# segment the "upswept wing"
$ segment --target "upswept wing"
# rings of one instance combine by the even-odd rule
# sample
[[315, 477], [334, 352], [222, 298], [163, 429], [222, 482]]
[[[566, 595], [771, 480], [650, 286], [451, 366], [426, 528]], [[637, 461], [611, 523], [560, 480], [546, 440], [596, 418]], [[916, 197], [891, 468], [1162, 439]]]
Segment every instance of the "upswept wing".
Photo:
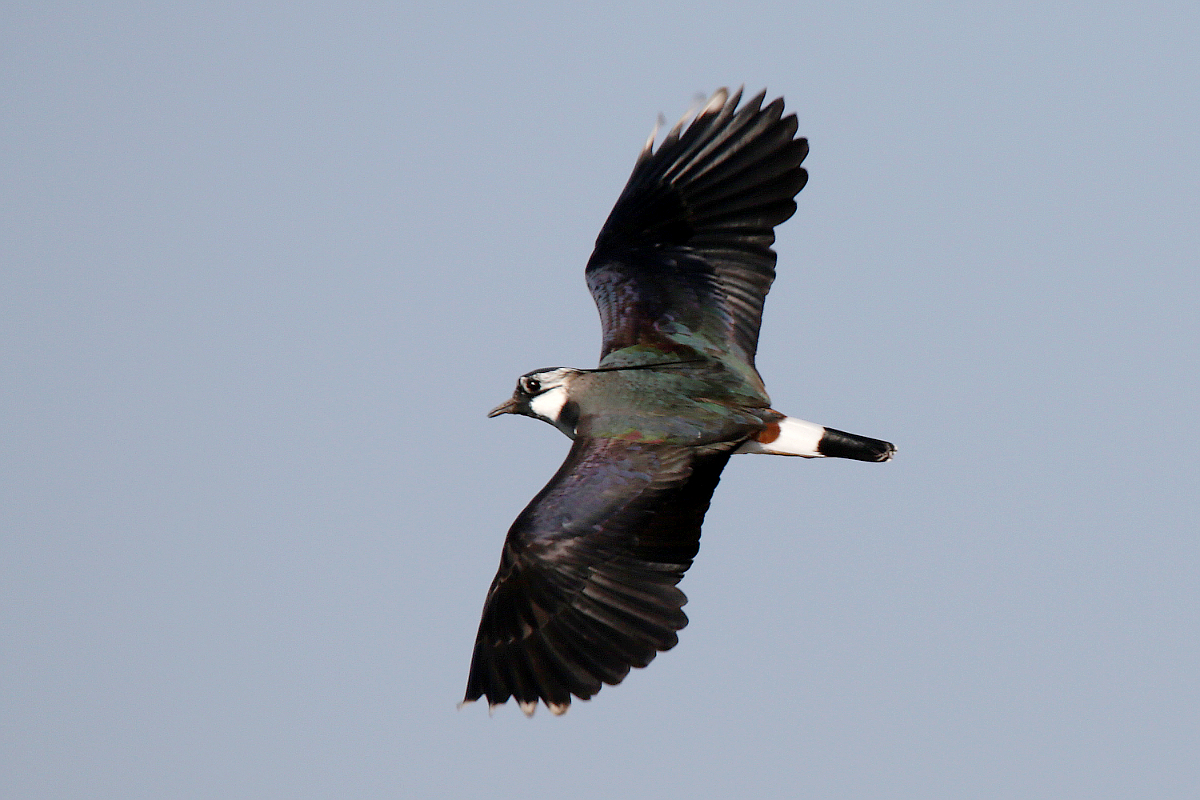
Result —
[[574, 696], [588, 700], [604, 684], [618, 684], [632, 667], [645, 667], [658, 652], [673, 647], [687, 619], [682, 610], [687, 598], [676, 586], [698, 550], [701, 524], [732, 447], [700, 448], [579, 437], [558, 472], [515, 521], [508, 534], [499, 569], [487, 596], [473, 655], [465, 702], [485, 697], [492, 706], [514, 697], [529, 714], [541, 699], [555, 714], [565, 711]]
[[761, 387], [754, 365], [763, 304], [775, 274], [774, 228], [795, 212], [794, 197], [805, 184], [808, 176], [801, 164], [808, 152], [807, 140], [796, 137], [796, 115], [782, 116], [782, 97], [763, 107], [764, 91], [738, 109], [740, 90], [730, 98], [724, 89], [717, 92], [684, 130], [682, 120], [654, 151], [652, 135], [639, 157], [629, 181], [601, 231], [585, 273], [600, 314], [603, 332], [601, 366], [624, 366], [667, 358], [711, 357], [721, 359]]

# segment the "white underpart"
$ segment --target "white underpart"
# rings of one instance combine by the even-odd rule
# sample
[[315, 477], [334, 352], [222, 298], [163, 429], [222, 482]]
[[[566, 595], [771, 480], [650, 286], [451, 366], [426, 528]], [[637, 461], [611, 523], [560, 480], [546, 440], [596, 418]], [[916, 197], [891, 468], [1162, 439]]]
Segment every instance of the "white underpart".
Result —
[[826, 430], [823, 426], [793, 417], [785, 417], [779, 423], [779, 436], [772, 441], [765, 443], [752, 439], [740, 446], [734, 453], [768, 454], [808, 457], [823, 457], [817, 447]]
[[531, 399], [529, 406], [532, 411], [540, 417], [556, 425], [558, 419], [568, 399], [565, 386], [558, 385], [541, 393]]

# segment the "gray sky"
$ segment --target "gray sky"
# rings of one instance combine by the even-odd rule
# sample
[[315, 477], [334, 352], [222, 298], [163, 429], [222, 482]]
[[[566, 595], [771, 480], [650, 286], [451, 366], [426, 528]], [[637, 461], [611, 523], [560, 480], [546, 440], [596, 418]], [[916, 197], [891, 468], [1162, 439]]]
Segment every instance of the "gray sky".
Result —
[[[537, 3], [504, 13], [451, 2], [419, 11], [389, 4], [6, 4], [0, 25], [0, 796], [34, 798], [656, 797], [983, 798], [1193, 798], [1200, 794], [1200, 560], [1197, 415], [1200, 14], [1195, 3], [744, 3], [740, 5], [615, 3], [586, 10]], [[778, 239], [779, 276], [767, 305], [758, 364], [780, 410], [899, 444], [891, 465], [739, 456], [718, 488], [697, 562], [683, 582], [692, 621], [675, 649], [561, 718], [474, 706], [458, 711], [478, 616], [509, 523], [562, 461], [568, 441], [546, 424], [483, 415], [534, 367], [595, 364], [600, 328], [581, 273], [593, 240], [659, 111], [672, 120], [721, 84], [784, 95], [811, 144], [810, 181]]]

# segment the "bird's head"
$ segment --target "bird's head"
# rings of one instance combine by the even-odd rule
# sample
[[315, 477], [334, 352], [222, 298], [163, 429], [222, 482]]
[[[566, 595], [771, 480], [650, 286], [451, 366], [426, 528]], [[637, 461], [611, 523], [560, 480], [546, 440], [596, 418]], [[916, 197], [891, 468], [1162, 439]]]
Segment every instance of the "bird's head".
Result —
[[573, 435], [578, 416], [578, 405], [570, 401], [570, 383], [581, 371], [569, 368], [547, 368], [533, 371], [520, 377], [512, 397], [489, 412], [488, 416], [493, 417], [503, 414], [520, 414], [545, 421], [559, 428], [569, 435]]

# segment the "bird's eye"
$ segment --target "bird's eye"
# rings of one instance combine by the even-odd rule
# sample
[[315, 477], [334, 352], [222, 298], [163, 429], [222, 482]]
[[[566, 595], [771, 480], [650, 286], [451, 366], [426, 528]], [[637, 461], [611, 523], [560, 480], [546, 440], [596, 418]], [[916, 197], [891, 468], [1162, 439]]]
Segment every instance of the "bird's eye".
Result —
[[540, 391], [541, 387], [540, 381], [535, 378], [523, 377], [521, 380], [521, 388], [527, 393], [531, 395], [537, 394]]

